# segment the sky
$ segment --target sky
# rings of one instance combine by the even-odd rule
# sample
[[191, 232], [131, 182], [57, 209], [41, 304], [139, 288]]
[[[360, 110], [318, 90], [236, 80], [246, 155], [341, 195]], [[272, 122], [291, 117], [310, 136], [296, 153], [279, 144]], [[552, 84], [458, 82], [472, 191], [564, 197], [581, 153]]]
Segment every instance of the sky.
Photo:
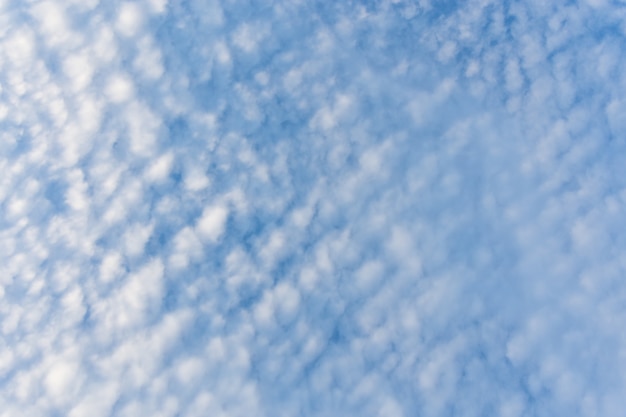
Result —
[[275, 0], [0, 0], [0, 417], [85, 417], [490, 416], [623, 416], [626, 405], [626, 95], [626, 2], [622, 0], [513, 1], [505, 0]]

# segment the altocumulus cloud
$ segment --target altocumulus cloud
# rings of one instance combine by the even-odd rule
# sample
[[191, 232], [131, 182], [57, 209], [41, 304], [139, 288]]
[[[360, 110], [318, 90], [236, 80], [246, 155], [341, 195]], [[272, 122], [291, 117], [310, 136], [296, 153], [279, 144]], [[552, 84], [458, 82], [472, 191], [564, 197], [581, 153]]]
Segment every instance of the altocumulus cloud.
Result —
[[615, 0], [528, 2], [484, 0], [433, 2], [425, 0], [247, 2], [243, 0], [2, 0], [0, 8], [0, 416], [54, 417], [157, 416], [622, 416], [626, 405], [626, 239], [622, 231], [626, 226], [626, 3]]

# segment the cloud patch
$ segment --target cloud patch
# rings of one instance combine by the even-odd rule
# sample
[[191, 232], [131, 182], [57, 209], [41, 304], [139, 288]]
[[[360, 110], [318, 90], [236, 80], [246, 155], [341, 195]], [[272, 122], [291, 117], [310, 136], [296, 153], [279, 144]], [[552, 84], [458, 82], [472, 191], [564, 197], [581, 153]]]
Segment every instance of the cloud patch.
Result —
[[624, 142], [623, 9], [615, 2], [550, 3], [387, 1], [344, 4], [275, 1], [270, 6], [241, 1], [34, 1], [0, 1], [0, 410], [0, 415], [68, 416], [202, 415], [247, 416], [380, 415], [620, 416], [624, 407], [624, 284]]

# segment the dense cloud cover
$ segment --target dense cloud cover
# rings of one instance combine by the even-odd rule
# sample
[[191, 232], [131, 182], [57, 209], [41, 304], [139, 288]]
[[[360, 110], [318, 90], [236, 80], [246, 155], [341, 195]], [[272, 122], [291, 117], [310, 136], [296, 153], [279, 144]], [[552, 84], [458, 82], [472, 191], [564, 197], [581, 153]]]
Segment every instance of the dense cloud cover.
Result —
[[626, 396], [626, 3], [622, 0], [551, 1], [449, 0], [307, 1], [189, 0], [0, 0], [0, 417], [401, 416], [624, 416]]

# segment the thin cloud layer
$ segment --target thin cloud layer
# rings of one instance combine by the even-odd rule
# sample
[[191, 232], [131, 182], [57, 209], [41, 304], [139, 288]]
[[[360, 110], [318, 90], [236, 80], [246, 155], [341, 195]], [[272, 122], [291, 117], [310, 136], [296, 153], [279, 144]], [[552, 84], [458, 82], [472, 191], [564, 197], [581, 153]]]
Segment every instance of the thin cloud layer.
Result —
[[0, 416], [366, 416], [621, 416], [626, 405], [625, 302], [626, 239], [622, 237], [626, 199], [624, 121], [626, 8], [617, 1], [530, 3], [484, 1], [444, 2], [390, 0], [354, 3], [136, 0], [132, 1], [0, 1]]

